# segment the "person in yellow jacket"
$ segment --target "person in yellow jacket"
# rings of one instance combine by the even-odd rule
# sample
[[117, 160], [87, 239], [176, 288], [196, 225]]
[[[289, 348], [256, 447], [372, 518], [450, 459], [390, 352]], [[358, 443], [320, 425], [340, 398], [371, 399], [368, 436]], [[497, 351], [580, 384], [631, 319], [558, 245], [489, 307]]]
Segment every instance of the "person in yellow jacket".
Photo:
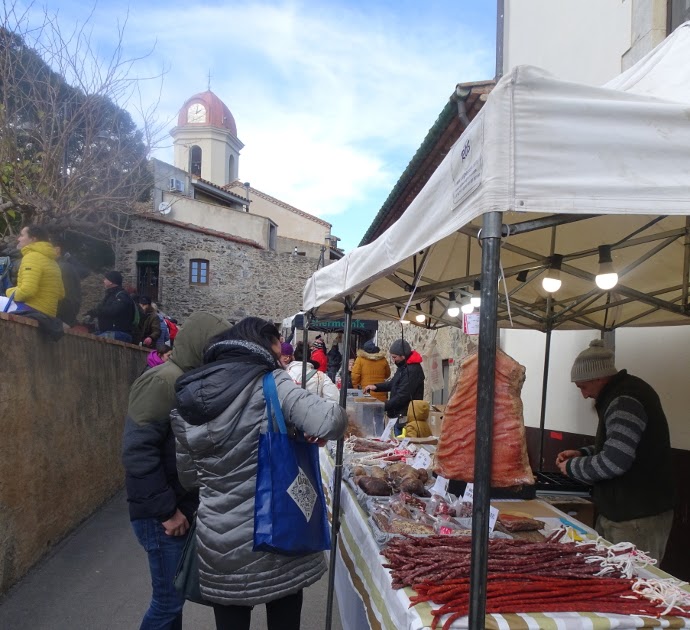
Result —
[[17, 286], [7, 289], [6, 296], [13, 299], [17, 304], [17, 313], [29, 310], [34, 310], [53, 317], [57, 314], [58, 303], [65, 295], [61, 272], [57, 261], [57, 252], [48, 240], [48, 234], [42, 227], [34, 225], [23, 227], [20, 232], [17, 243], [22, 255], [22, 259], [18, 273]]
[[[361, 388], [385, 381], [390, 377], [391, 371], [385, 352], [383, 354], [371, 339], [365, 343], [361, 349], [357, 351], [357, 357], [351, 371], [351, 377], [352, 387], [357, 388]], [[387, 392], [383, 392], [371, 391], [371, 395], [384, 403], [388, 398]]]
[[403, 437], [412, 438], [421, 438], [430, 437], [432, 434], [428, 421], [430, 410], [430, 405], [427, 401], [421, 400], [412, 400], [408, 407], [407, 418], [407, 422], [404, 428]]

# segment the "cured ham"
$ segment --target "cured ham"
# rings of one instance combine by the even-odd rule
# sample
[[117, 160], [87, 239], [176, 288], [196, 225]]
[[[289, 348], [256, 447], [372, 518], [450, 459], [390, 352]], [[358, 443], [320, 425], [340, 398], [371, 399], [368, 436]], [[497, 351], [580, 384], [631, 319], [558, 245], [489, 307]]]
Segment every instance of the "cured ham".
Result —
[[[520, 395], [525, 376], [525, 367], [497, 348], [495, 371], [495, 389], [491, 481], [492, 487], [508, 487], [534, 484], [534, 478], [529, 464], [523, 416], [523, 407]], [[436, 454], [435, 472], [446, 478], [474, 482], [474, 459], [476, 423], [478, 369], [478, 356], [475, 352], [461, 362], [458, 377], [447, 404]]]

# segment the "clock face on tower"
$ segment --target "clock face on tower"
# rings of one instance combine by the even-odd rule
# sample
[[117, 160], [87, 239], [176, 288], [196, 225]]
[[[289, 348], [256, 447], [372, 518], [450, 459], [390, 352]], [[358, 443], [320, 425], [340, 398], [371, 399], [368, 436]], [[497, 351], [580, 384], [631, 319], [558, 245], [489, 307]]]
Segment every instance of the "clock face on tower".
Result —
[[188, 109], [187, 116], [187, 122], [191, 123], [195, 123], [206, 122], [206, 110], [204, 106], [200, 103], [196, 103], [191, 105]]

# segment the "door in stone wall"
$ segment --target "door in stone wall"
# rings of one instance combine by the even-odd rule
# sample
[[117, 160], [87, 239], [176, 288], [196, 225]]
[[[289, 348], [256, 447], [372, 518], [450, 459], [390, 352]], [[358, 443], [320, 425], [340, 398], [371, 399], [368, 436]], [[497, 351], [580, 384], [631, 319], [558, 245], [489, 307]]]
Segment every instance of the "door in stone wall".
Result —
[[151, 250], [142, 250], [137, 253], [137, 293], [141, 296], [146, 296], [150, 298], [152, 302], [157, 302], [159, 298], [159, 268], [160, 256], [159, 252]]

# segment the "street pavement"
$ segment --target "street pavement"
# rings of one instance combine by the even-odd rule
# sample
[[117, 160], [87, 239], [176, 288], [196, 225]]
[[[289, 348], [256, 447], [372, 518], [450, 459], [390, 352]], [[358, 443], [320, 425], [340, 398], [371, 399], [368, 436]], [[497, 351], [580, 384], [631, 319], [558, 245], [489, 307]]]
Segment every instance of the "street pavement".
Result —
[[[146, 555], [136, 540], [130, 526], [124, 492], [120, 492], [54, 549], [51, 554], [36, 567], [0, 601], [0, 630], [137, 630], [150, 598], [150, 580]], [[327, 575], [318, 583], [305, 590], [301, 630], [322, 630], [325, 626], [327, 587]], [[211, 608], [188, 602], [184, 607], [184, 629], [214, 630], [215, 626]], [[258, 606], [253, 611], [251, 629], [256, 630], [266, 629], [265, 606]], [[334, 605], [332, 630], [342, 630], [336, 601]]]

